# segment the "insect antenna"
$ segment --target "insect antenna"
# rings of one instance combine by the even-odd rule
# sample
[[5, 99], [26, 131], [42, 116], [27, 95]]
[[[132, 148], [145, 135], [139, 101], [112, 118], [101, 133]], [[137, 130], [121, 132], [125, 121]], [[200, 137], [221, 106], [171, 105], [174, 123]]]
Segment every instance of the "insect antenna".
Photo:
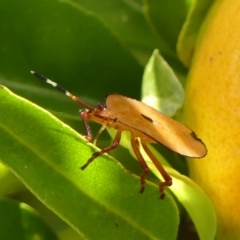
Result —
[[30, 71], [31, 73], [32, 74], [43, 81], [51, 85], [56, 88], [70, 98], [74, 101], [83, 106], [87, 108], [87, 109], [94, 110], [95, 108], [81, 100], [77, 97], [58, 84], [54, 82], [46, 77], [34, 71]]

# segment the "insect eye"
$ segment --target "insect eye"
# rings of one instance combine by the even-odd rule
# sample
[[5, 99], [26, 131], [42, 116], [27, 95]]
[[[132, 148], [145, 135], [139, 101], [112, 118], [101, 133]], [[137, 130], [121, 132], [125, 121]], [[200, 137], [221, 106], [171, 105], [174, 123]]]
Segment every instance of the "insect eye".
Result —
[[153, 121], [150, 117], [146, 116], [143, 114], [140, 115], [146, 120], [152, 123]]

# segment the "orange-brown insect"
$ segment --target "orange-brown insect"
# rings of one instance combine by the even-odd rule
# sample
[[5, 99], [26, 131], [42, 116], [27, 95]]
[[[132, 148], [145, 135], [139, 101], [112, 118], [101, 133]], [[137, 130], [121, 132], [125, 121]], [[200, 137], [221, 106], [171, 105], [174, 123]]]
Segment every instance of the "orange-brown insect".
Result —
[[143, 193], [145, 186], [145, 179], [149, 171], [149, 169], [140, 151], [140, 143], [147, 154], [164, 179], [164, 182], [159, 183], [159, 189], [161, 193], [161, 198], [164, 198], [164, 186], [172, 186], [172, 179], [148, 147], [147, 144], [152, 143], [159, 143], [184, 156], [200, 158], [206, 155], [207, 150], [203, 142], [198, 138], [194, 132], [184, 125], [166, 116], [149, 106], [139, 101], [116, 94], [112, 94], [107, 97], [105, 104], [100, 104], [95, 108], [84, 102], [72, 94], [56, 83], [38, 73], [31, 71], [32, 74], [56, 88], [76, 102], [87, 108], [79, 112], [87, 132], [85, 138], [88, 142], [92, 140], [92, 132], [87, 120], [90, 119], [102, 125], [94, 141], [95, 144], [98, 137], [106, 127], [111, 128], [115, 128], [117, 132], [112, 144], [98, 152], [94, 153], [88, 161], [80, 168], [83, 170], [97, 157], [118, 147], [120, 142], [122, 131], [129, 131], [131, 134], [131, 145], [138, 160], [142, 168], [143, 172], [140, 177], [141, 185], [140, 193]]

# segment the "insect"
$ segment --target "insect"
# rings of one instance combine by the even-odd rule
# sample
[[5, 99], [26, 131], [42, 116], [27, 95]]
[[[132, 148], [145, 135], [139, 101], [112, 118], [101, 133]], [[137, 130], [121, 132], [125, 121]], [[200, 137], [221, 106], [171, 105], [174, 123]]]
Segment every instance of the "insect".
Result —
[[85, 107], [86, 108], [80, 111], [80, 116], [85, 127], [87, 133], [85, 137], [86, 141], [91, 141], [93, 136], [91, 129], [88, 123], [88, 119], [96, 122], [102, 125], [94, 141], [95, 144], [99, 136], [105, 128], [113, 128], [117, 130], [115, 137], [112, 144], [98, 152], [95, 152], [81, 168], [83, 170], [95, 159], [102, 154], [107, 153], [119, 146], [121, 135], [123, 131], [129, 131], [131, 136], [131, 145], [143, 171], [140, 177], [141, 188], [139, 193], [143, 193], [145, 188], [145, 180], [148, 173], [149, 169], [140, 151], [140, 145], [142, 147], [162, 176], [164, 181], [159, 183], [159, 189], [161, 194], [160, 198], [164, 198], [164, 188], [172, 185], [172, 179], [155, 156], [150, 150], [148, 146], [149, 143], [159, 143], [180, 154], [185, 156], [198, 158], [206, 156], [207, 150], [203, 142], [198, 138], [194, 132], [184, 125], [163, 114], [151, 107], [139, 101], [116, 94], [111, 94], [107, 96], [105, 103], [101, 103], [96, 107], [91, 106], [69, 92], [61, 86], [42, 75], [33, 71], [30, 72], [40, 79], [56, 88], [77, 103]]

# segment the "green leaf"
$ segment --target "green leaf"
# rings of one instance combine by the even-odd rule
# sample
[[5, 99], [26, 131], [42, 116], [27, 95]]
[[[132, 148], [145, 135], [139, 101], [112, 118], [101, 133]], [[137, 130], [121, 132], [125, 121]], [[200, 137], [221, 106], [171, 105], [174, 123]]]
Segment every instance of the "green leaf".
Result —
[[155, 184], [148, 182], [144, 194], [139, 194], [140, 187], [139, 178], [125, 170], [117, 161], [106, 155], [100, 157], [92, 163], [83, 171], [79, 169], [93, 153], [97, 151], [96, 147], [88, 143], [77, 133], [44, 110], [15, 95], [5, 88], [0, 87], [0, 160], [11, 169], [42, 202], [70, 225], [83, 237], [91, 239], [176, 239], [179, 221], [177, 206], [168, 192], [163, 201], [159, 200], [159, 193], [158, 188]]
[[[195, 187], [196, 183], [191, 181], [192, 180], [182, 175], [186, 180], [179, 181], [179, 177], [175, 177], [175, 186], [171, 189], [177, 197], [180, 203], [184, 206], [192, 220], [195, 226], [200, 239], [203, 240], [214, 240], [216, 235], [217, 223], [216, 214], [215, 209], [213, 204], [207, 195], [203, 191], [199, 190], [199, 186]], [[173, 174], [170, 176], [174, 176]]]
[[34, 209], [23, 203], [21, 203], [5, 198], [0, 198], [0, 239], [7, 239], [30, 240], [36, 239], [47, 240], [54, 240], [58, 239], [56, 236], [37, 214]]
[[[96, 1], [96, 0], [83, 1], [61, 0], [64, 2], [77, 9], [81, 9], [89, 14], [93, 15], [103, 23], [112, 33], [141, 64], [141, 65], [145, 65], [152, 52], [152, 50], [156, 48], [160, 49], [162, 54], [169, 62], [169, 64], [175, 66], [181, 74], [186, 74], [185, 70], [177, 57], [175, 46], [169, 45], [169, 41], [173, 40], [162, 34], [166, 32], [161, 27], [161, 35], [158, 34], [153, 27], [149, 26], [149, 19], [146, 20], [146, 11], [147, 5], [138, 0], [115, 1], [109, 0]], [[176, 15], [184, 21], [189, 4], [192, 0], [180, 0], [184, 2], [180, 4], [185, 6], [179, 15], [179, 8], [169, 6], [165, 1], [161, 1], [158, 5], [157, 11], [161, 11], [159, 16], [162, 16], [164, 11], [164, 17], [160, 18], [158, 16], [158, 24], [165, 26], [167, 20], [169, 20], [168, 16]], [[179, 29], [180, 22], [179, 19], [175, 23], [171, 22], [171, 26], [168, 30], [177, 24]], [[178, 5], [179, 0], [172, 0], [172, 5]], [[179, 33], [170, 32], [176, 37]], [[174, 17], [169, 19], [175, 19]], [[175, 26], [173, 30], [176, 30]]]
[[[141, 1], [126, 1], [98, 0], [100, 1], [93, 0], [83, 1], [61, 0], [76, 9], [80, 9], [91, 14], [101, 21], [124, 46], [144, 65], [149, 57], [153, 48], [157, 47], [161, 47], [163, 44], [152, 32], [145, 20], [142, 9], [142, 5]], [[169, 49], [163, 48], [164, 53], [169, 54], [173, 50]]]
[[148, 63], [145, 68], [144, 73], [142, 85], [142, 101], [152, 107], [169, 116], [173, 116], [176, 112], [182, 105], [184, 100], [184, 91], [182, 86], [172, 69], [167, 63], [161, 56], [157, 50], [155, 50], [152, 55]]
[[175, 50], [177, 39], [188, 12], [192, 1], [186, 0], [167, 0], [169, 1], [161, 0], [145, 0], [145, 14], [151, 27], [153, 28], [160, 38], [164, 39], [165, 43]]
[[185, 66], [189, 67], [194, 51], [198, 34], [200, 30], [203, 21], [210, 7], [213, 2], [213, 0], [197, 0], [193, 6], [192, 7], [188, 14], [188, 16], [184, 24], [178, 39], [177, 48], [178, 55], [180, 59]]

